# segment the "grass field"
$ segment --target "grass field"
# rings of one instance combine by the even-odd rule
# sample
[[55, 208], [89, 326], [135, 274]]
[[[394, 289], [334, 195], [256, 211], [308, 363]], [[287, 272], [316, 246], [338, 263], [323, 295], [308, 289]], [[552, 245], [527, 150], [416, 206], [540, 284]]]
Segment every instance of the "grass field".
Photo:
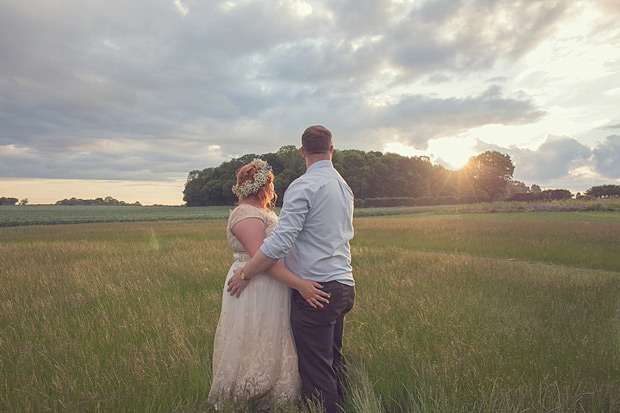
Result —
[[[133, 222], [183, 220], [227, 219], [231, 206], [204, 207], [158, 206], [137, 207], [131, 206], [67, 206], [45, 205], [31, 205], [27, 206], [0, 206], [0, 227], [31, 225], [66, 224], [112, 222]], [[436, 214], [492, 213], [501, 212], [585, 212], [620, 211], [620, 198], [584, 201], [576, 200], [545, 202], [504, 202], [434, 206], [404, 207], [360, 208], [355, 210], [355, 217], [386, 216], [423, 213]]]
[[150, 206], [146, 207], [126, 206], [67, 206], [45, 205], [33, 205], [29, 206], [0, 206], [0, 226], [44, 225], [53, 224], [115, 222], [133, 222], [156, 221], [187, 220], [224, 219], [228, 217], [228, 211], [232, 208], [227, 206], [219, 207], [198, 207], [192, 208], [177, 206]]
[[[347, 318], [345, 345], [350, 374], [346, 412], [485, 411], [620, 411], [620, 212], [538, 212], [456, 214], [421, 211], [413, 215], [356, 218], [352, 245], [357, 294], [356, 306]], [[231, 262], [223, 220], [105, 223], [0, 228], [0, 411], [211, 411], [205, 401], [210, 385], [210, 358], [225, 274]]]

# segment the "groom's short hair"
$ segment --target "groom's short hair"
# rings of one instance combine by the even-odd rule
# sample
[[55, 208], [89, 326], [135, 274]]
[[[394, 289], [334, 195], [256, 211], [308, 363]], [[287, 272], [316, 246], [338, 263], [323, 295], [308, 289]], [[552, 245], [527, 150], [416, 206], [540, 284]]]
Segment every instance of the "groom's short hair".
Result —
[[314, 125], [307, 128], [302, 135], [302, 146], [306, 154], [328, 153], [332, 143], [332, 134], [328, 129], [320, 125]]

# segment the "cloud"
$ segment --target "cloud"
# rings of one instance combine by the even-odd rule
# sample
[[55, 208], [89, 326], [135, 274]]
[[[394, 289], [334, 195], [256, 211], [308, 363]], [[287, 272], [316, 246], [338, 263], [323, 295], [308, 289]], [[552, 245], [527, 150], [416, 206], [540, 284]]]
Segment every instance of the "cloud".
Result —
[[520, 96], [516, 98], [508, 98], [503, 96], [499, 86], [494, 85], [479, 95], [462, 98], [433, 98], [417, 95], [403, 97], [397, 104], [385, 107], [380, 115], [381, 124], [376, 126], [396, 129], [396, 134], [405, 142], [415, 147], [426, 147], [429, 140], [458, 134], [479, 126], [492, 124], [515, 125], [534, 122], [544, 116], [545, 112], [536, 108], [531, 100], [525, 100]]
[[484, 0], [471, 2], [460, 0], [440, 0], [431, 2], [425, 2], [418, 8], [413, 8], [408, 16], [393, 27], [380, 46], [388, 49], [392, 63], [410, 74], [417, 75], [433, 70], [444, 70], [471, 71], [491, 67], [500, 59], [517, 60], [535, 47], [554, 30], [555, 25], [564, 17], [570, 7], [570, 1], [543, 1]]
[[217, 145], [206, 145], [202, 146], [180, 142], [175, 143], [180, 146], [172, 149], [169, 142], [152, 142], [148, 143], [131, 140], [118, 141], [110, 139], [99, 141], [93, 140], [73, 146], [69, 150], [50, 153], [44, 150], [8, 145], [0, 147], [0, 176], [14, 178], [47, 178], [80, 179], [155, 181], [173, 181], [186, 175], [191, 169], [203, 169], [206, 165], [216, 165], [227, 159]]
[[597, 5], [608, 14], [612, 14], [615, 15], [620, 16], [620, 3], [619, 3], [615, 0], [599, 0], [598, 2], [597, 0]]
[[316, 24], [302, 33], [301, 37], [284, 42], [272, 50], [265, 66], [265, 75], [269, 78], [284, 78], [288, 81], [299, 84], [317, 81], [325, 85], [349, 80], [361, 87], [386, 70], [396, 71], [395, 83], [410, 81], [437, 72], [451, 71], [460, 74], [488, 69], [501, 59], [516, 61], [546, 38], [571, 9], [571, 2], [564, 0], [552, 2], [542, 0], [525, 2], [480, 0], [472, 2], [457, 0], [446, 0], [418, 3], [407, 2], [360, 0], [349, 0], [335, 3], [315, 20]]
[[[431, 139], [457, 135], [487, 124], [519, 125], [536, 123], [546, 115], [534, 97], [506, 84], [511, 77], [491, 70], [501, 63], [515, 64], [551, 34], [572, 10], [572, 1], [446, 0], [420, 2], [384, 0], [346, 0], [334, 2], [292, 0], [272, 1], [205, 2], [197, 0], [83, 2], [34, 0], [0, 3], [0, 177], [167, 180], [249, 152], [265, 153], [287, 144], [299, 144], [299, 136], [307, 125], [321, 123], [333, 129], [336, 147], [376, 150], [395, 140], [423, 149]], [[417, 91], [420, 84], [448, 88], [449, 94]], [[477, 84], [462, 89], [460, 80]]]
[[620, 179], [620, 135], [612, 135], [607, 137], [603, 143], [599, 143], [593, 150], [595, 167], [596, 171], [607, 178], [616, 179]]
[[480, 151], [491, 150], [496, 150], [510, 155], [515, 165], [514, 179], [530, 182], [543, 183], [568, 177], [572, 170], [589, 163], [592, 153], [591, 149], [571, 137], [550, 135], [536, 150], [520, 148], [513, 146], [507, 148], [479, 141], [475, 149]]
[[611, 124], [603, 126], [602, 126], [596, 129], [603, 130], [607, 130], [620, 129], [620, 123], [616, 124]]
[[602, 12], [593, 31], [598, 37], [609, 37], [616, 40], [620, 39], [620, 29], [616, 23], [620, 15], [620, 4], [615, 0], [598, 0], [595, 4]]

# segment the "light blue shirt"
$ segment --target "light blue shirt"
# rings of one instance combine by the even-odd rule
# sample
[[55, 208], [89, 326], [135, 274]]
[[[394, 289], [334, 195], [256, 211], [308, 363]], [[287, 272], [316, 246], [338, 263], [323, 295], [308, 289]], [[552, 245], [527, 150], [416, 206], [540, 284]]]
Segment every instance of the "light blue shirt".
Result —
[[276, 260], [285, 258], [285, 266], [300, 277], [318, 282], [337, 281], [347, 285], [354, 285], [351, 263], [351, 255], [349, 241], [353, 238], [354, 232], [352, 223], [354, 203], [352, 191], [328, 159], [312, 163], [303, 175], [291, 183], [284, 195], [283, 202], [278, 225], [264, 241], [260, 248], [265, 255]]

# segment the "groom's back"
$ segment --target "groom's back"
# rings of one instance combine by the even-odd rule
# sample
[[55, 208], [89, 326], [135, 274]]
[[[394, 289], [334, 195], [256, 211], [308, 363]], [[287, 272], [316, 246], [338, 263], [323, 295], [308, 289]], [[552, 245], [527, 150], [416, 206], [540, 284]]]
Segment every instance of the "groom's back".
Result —
[[330, 164], [329, 167], [320, 167], [310, 172], [306, 178], [310, 183], [314, 197], [310, 201], [308, 216], [304, 225], [304, 229], [316, 229], [325, 236], [322, 240], [322, 244], [328, 244], [334, 246], [346, 243], [353, 238], [352, 216], [353, 212], [353, 194], [347, 183]]
[[352, 221], [353, 211], [353, 193], [345, 181], [334, 168], [331, 159], [333, 148], [331, 131], [320, 125], [315, 125], [307, 128], [302, 135], [302, 154], [306, 160], [307, 170], [303, 175], [291, 183], [284, 195], [279, 224], [261, 246], [261, 251], [267, 256], [273, 259], [285, 259], [285, 266], [300, 277], [320, 282], [336, 281], [350, 286], [354, 285], [351, 264], [351, 256], [349, 242], [354, 236]]
[[308, 211], [294, 245], [286, 259], [286, 266], [300, 276], [322, 282], [337, 281], [350, 285], [354, 284], [351, 265], [351, 256], [349, 242], [353, 237], [354, 233], [352, 222], [353, 210], [353, 194], [347, 183], [333, 167], [331, 161], [319, 161], [310, 166], [305, 174], [292, 183], [284, 199], [302, 196], [307, 200]]

